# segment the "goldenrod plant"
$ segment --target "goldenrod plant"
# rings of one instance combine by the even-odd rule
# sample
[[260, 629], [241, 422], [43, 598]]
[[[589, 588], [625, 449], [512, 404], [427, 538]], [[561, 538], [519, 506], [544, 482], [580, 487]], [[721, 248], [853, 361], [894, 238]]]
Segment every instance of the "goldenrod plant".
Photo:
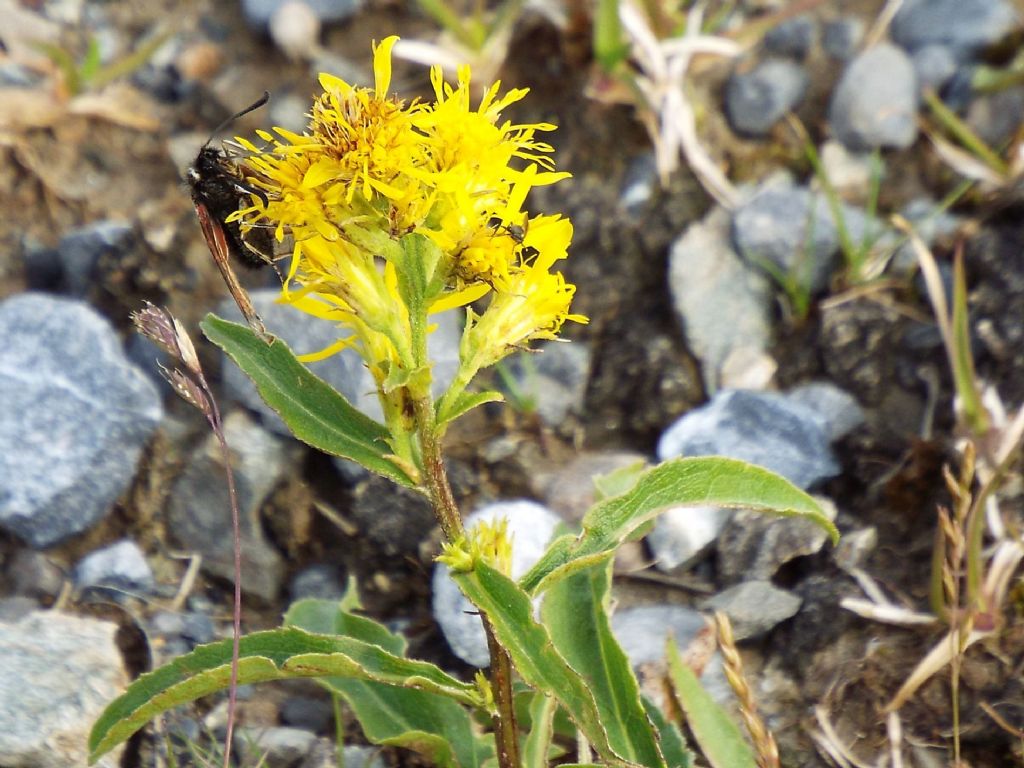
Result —
[[[580, 533], [557, 537], [534, 567], [518, 581], [509, 576], [509, 554], [515, 545], [501, 522], [466, 532], [442, 463], [442, 440], [453, 419], [500, 394], [471, 388], [477, 374], [538, 339], [558, 339], [565, 323], [586, 322], [570, 310], [575, 289], [557, 269], [567, 257], [572, 224], [561, 214], [528, 214], [524, 204], [531, 188], [558, 182], [569, 174], [555, 170], [550, 146], [537, 137], [554, 126], [503, 122], [500, 113], [527, 92], [490, 86], [473, 106], [468, 68], [460, 68], [455, 84], [446, 84], [439, 67], [432, 70], [433, 100], [405, 102], [390, 93], [392, 36], [374, 48], [375, 87], [361, 88], [324, 74], [306, 133], [260, 132], [261, 146], [247, 141], [246, 183], [259, 192], [237, 216], [243, 228], [269, 226], [295, 244], [281, 301], [338, 326], [340, 339], [320, 356], [348, 346], [358, 352], [374, 378], [384, 417], [373, 421], [309, 371], [279, 339], [268, 342], [246, 327], [208, 315], [202, 329], [245, 371], [298, 438], [324, 452], [348, 458], [430, 499], [445, 541], [440, 559], [481, 614], [490, 653], [489, 674], [462, 681], [429, 662], [406, 658], [404, 638], [360, 614], [354, 589], [340, 602], [307, 599], [290, 606], [282, 628], [244, 635], [238, 645], [237, 682], [244, 684], [297, 677], [315, 678], [349, 706], [370, 742], [413, 749], [435, 765], [474, 768], [495, 762], [502, 768], [546, 765], [558, 732], [551, 723], [569, 720], [578, 733], [578, 761], [657, 768], [693, 764], [679, 727], [643, 695], [627, 660], [609, 629], [611, 562], [618, 545], [637, 537], [664, 508], [708, 505], [759, 509], [813, 520], [838, 535], [813, 498], [765, 469], [718, 457], [676, 459], [647, 470], [636, 466], [600, 486], [608, 493], [585, 517]], [[136, 680], [101, 716], [89, 737], [93, 761], [167, 709], [229, 687], [233, 644], [225, 641], [205, 645]], [[465, 307], [459, 369], [447, 390], [435, 400], [427, 344], [433, 313]], [[739, 729], [710, 728], [708, 740], [742, 739]], [[685, 685], [677, 697], [699, 697], [699, 686]], [[710, 753], [750, 756], [751, 750], [720, 748]], [[746, 757], [727, 768], [753, 768]]]

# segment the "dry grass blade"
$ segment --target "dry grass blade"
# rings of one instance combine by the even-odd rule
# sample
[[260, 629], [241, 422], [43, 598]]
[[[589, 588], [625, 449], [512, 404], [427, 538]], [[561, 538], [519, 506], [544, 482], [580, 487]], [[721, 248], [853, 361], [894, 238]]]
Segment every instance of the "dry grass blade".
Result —
[[957, 653], [961, 653], [979, 641], [995, 633], [991, 630], [971, 629], [965, 636], [962, 629], [955, 628], [945, 635], [918, 664], [885, 708], [887, 712], [899, 709], [930, 678], [949, 664]]
[[755, 750], [758, 768], [779, 768], [779, 753], [774, 737], [758, 713], [756, 700], [743, 672], [742, 660], [736, 647], [734, 634], [728, 616], [719, 610], [714, 617], [717, 642], [722, 655], [725, 675], [730, 686], [739, 703], [741, 717], [748, 732]]

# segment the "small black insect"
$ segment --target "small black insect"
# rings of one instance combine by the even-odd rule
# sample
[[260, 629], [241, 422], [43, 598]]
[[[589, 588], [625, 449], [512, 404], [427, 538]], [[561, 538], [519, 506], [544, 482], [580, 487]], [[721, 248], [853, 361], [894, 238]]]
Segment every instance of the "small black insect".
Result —
[[228, 289], [249, 325], [262, 336], [266, 337], [266, 331], [247, 294], [240, 284], [231, 266], [229, 257], [233, 257], [248, 268], [257, 268], [273, 263], [273, 241], [269, 230], [254, 228], [243, 236], [239, 221], [225, 221], [254, 195], [267, 202], [265, 194], [246, 183], [238, 167], [225, 152], [210, 145], [214, 135], [236, 119], [266, 104], [270, 94], [265, 91], [263, 96], [253, 104], [233, 115], [214, 131], [200, 150], [194, 162], [188, 169], [186, 175], [195, 209], [208, 246]]
[[522, 225], [514, 224], [505, 224], [501, 217], [497, 216], [491, 216], [488, 220], [488, 226], [497, 232], [502, 229], [517, 245], [522, 246], [520, 252], [523, 259], [530, 260], [539, 254], [538, 248], [528, 245], [524, 246], [523, 244], [528, 232], [528, 218], [524, 218], [524, 222]]

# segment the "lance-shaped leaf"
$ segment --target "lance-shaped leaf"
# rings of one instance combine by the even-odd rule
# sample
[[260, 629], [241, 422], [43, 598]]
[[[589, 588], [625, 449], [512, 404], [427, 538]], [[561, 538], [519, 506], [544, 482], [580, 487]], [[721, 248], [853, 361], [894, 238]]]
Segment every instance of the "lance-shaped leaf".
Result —
[[646, 523], [670, 507], [711, 506], [754, 509], [784, 516], [799, 516], [812, 520], [829, 532], [833, 542], [838, 541], [838, 531], [813, 498], [782, 477], [762, 468], [742, 461], [720, 457], [697, 457], [669, 460], [645, 472], [630, 490], [623, 494], [600, 502], [589, 511], [582, 521], [583, 531], [579, 536], [564, 536], [555, 540], [537, 563], [518, 583], [530, 594], [546, 588], [545, 580], [562, 577], [599, 560], [632, 536]]
[[666, 718], [663, 712], [647, 697], [642, 697], [644, 708], [659, 734], [659, 744], [669, 768], [693, 768], [694, 755], [687, 746], [686, 742], [678, 726]]
[[346, 398], [300, 363], [282, 340], [276, 339], [269, 345], [247, 327], [208, 314], [201, 326], [206, 336], [225, 351], [255, 384], [263, 400], [278, 413], [298, 439], [326, 453], [351, 459], [370, 470], [413, 489], [417, 485], [406, 471], [389, 457], [389, 434], [386, 428], [351, 405]]
[[[469, 710], [451, 698], [422, 690], [399, 688], [370, 681], [330, 676], [319, 679], [319, 683], [344, 698], [360, 723], [365, 736], [375, 744], [401, 747], [415, 751], [440, 767], [479, 768], [494, 756], [493, 737], [479, 733], [474, 724]], [[321, 600], [304, 600], [292, 605], [285, 617], [285, 623], [313, 631], [343, 633], [367, 642], [378, 643], [393, 653], [404, 653], [405, 640], [378, 623], [344, 610], [337, 603]]]
[[[240, 638], [238, 682], [244, 684], [301, 677], [335, 676], [386, 683], [392, 686], [408, 686], [473, 704], [480, 699], [475, 687], [451, 677], [432, 664], [406, 659], [388, 652], [381, 647], [352, 638], [312, 634], [296, 627], [253, 633]], [[139, 678], [104, 710], [90, 732], [89, 745], [91, 763], [125, 740], [155, 716], [176, 706], [229, 687], [233, 641], [229, 639], [202, 646]]]
[[612, 555], [608, 554], [601, 562], [561, 579], [545, 592], [541, 610], [542, 619], [558, 652], [583, 679], [592, 692], [610, 743], [618, 754], [632, 762], [652, 768], [664, 768], [665, 762], [659, 749], [654, 730], [641, 702], [639, 686], [626, 655], [612, 634], [607, 612], [611, 578]]
[[509, 654], [516, 670], [528, 684], [556, 698], [590, 742], [591, 746], [608, 765], [637, 765], [616, 752], [601, 721], [601, 712], [587, 683], [558, 653], [546, 628], [534, 619], [531, 599], [514, 581], [481, 561], [477, 561], [472, 570], [460, 572], [453, 570], [451, 575], [465, 595], [488, 617], [498, 641]]
[[669, 676], [675, 696], [685, 714], [688, 725], [707, 760], [713, 768], [757, 768], [757, 762], [752, 749], [737, 725], [703, 687], [694, 673], [682, 660], [675, 642], [670, 638], [667, 644], [667, 651], [669, 666]]

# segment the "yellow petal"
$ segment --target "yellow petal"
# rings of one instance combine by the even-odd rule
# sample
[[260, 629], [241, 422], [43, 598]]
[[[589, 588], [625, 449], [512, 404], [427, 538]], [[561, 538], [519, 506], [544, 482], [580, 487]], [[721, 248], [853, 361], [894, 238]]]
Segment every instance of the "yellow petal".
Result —
[[378, 45], [373, 48], [374, 60], [375, 92], [378, 98], [382, 98], [386, 95], [389, 88], [392, 71], [391, 56], [392, 48], [399, 38], [393, 35], [386, 38]]

